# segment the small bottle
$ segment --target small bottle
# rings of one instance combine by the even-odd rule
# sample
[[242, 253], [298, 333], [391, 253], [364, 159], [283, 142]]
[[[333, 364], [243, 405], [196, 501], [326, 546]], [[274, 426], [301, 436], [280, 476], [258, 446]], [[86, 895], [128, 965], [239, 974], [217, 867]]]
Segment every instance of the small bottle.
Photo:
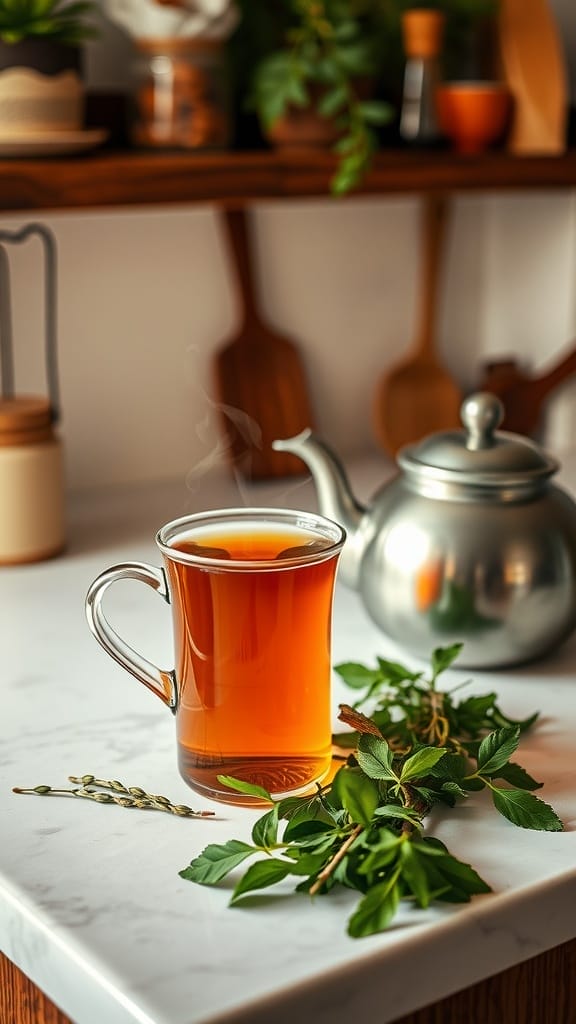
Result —
[[440, 61], [445, 19], [440, 11], [426, 9], [414, 9], [405, 12], [402, 17], [402, 30], [403, 44], [406, 58], [399, 131], [402, 138], [408, 143], [425, 146], [436, 144], [440, 138], [438, 123], [436, 92], [440, 81]]
[[39, 561], [59, 554], [65, 546], [64, 480], [62, 446], [54, 430], [52, 411], [49, 401], [41, 397], [19, 396], [0, 400], [0, 566]]

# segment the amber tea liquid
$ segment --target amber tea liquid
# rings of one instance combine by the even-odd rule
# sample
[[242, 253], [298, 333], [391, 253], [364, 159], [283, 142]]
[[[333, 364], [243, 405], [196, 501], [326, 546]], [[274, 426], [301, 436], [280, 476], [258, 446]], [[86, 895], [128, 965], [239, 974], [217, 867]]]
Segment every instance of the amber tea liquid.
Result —
[[205, 525], [172, 538], [165, 553], [173, 615], [178, 691], [177, 733], [179, 769], [190, 786], [206, 795], [238, 803], [238, 796], [218, 782], [217, 775], [226, 774], [263, 786], [275, 795], [303, 790], [326, 775], [331, 758], [331, 617], [334, 581], [342, 535], [325, 536], [297, 525], [246, 521], [236, 524]]

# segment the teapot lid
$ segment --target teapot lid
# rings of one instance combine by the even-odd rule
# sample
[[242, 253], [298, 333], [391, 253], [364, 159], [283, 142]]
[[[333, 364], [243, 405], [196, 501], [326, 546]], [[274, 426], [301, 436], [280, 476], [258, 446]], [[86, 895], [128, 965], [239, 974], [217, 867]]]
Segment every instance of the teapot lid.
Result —
[[521, 435], [497, 430], [504, 414], [504, 408], [499, 398], [489, 392], [478, 392], [465, 399], [461, 408], [461, 419], [465, 430], [436, 433], [415, 444], [404, 447], [398, 455], [398, 464], [411, 475], [419, 478], [486, 488], [532, 488], [557, 471], [559, 464], [540, 447]]

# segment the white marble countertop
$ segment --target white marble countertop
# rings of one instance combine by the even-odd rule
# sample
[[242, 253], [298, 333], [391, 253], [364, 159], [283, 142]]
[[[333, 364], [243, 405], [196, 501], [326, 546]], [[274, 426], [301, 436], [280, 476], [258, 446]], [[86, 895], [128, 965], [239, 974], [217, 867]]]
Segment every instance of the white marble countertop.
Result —
[[[178, 802], [214, 809], [185, 786], [176, 769], [174, 720], [158, 700], [110, 659], [90, 635], [83, 611], [88, 584], [106, 565], [132, 558], [158, 562], [152, 536], [164, 521], [200, 508], [236, 504], [271, 504], [314, 509], [316, 499], [308, 482], [237, 487], [226, 473], [196, 483], [83, 495], [72, 503], [69, 546], [63, 558], [41, 564], [0, 570], [0, 947], [76, 1024], [183, 1024], [285, 1022], [301, 1019], [336, 1024], [369, 1012], [382, 1024], [576, 936], [576, 637], [553, 656], [528, 668], [495, 673], [449, 672], [449, 685], [474, 675], [471, 692], [497, 691], [504, 711], [519, 717], [539, 708], [543, 720], [523, 741], [517, 760], [545, 785], [540, 795], [554, 806], [567, 826], [563, 833], [533, 833], [511, 826], [481, 797], [437, 816], [433, 829], [454, 854], [472, 863], [495, 891], [464, 906], [402, 911], [395, 927], [385, 934], [353, 941], [344, 930], [358, 894], [344, 890], [315, 900], [292, 894], [293, 882], [250, 907], [228, 908], [230, 888], [204, 888], [180, 879], [177, 873], [209, 843], [248, 837], [258, 811], [220, 806], [216, 818], [201, 821], [98, 805], [80, 800], [17, 796], [12, 786], [66, 785], [67, 775], [91, 773], [166, 794]], [[142, 653], [165, 665], [172, 661], [169, 610], [148, 588], [128, 583], [113, 589], [106, 609], [115, 625]], [[333, 660], [372, 661], [376, 654], [410, 660], [370, 624], [356, 596], [338, 585], [334, 613]], [[351, 475], [361, 499], [370, 494], [374, 464], [352, 466]], [[565, 485], [576, 479], [575, 460], [562, 471]], [[349, 696], [334, 679], [334, 707]]]

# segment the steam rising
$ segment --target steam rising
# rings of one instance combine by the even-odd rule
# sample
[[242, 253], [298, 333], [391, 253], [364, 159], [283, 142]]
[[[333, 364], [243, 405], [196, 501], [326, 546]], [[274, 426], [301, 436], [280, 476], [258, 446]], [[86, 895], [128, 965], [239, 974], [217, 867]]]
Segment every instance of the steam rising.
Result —
[[[206, 406], [206, 413], [195, 427], [195, 434], [207, 451], [186, 473], [185, 481], [187, 490], [193, 495], [198, 491], [204, 478], [209, 474], [225, 466], [235, 481], [238, 494], [238, 505], [247, 506], [259, 504], [250, 488], [255, 486], [246, 483], [251, 457], [249, 448], [262, 450], [263, 446], [261, 427], [255, 420], [239, 408], [217, 401], [203, 388], [197, 388], [198, 396]], [[231, 423], [234, 429], [246, 443], [247, 450], [241, 461], [231, 457], [232, 442], [222, 429], [220, 420], [224, 417]], [[288, 504], [286, 498], [307, 484], [305, 477], [285, 485], [283, 489], [275, 491], [277, 498]], [[195, 361], [199, 356], [199, 349], [192, 345], [189, 349]], [[218, 426], [218, 436], [215, 445], [212, 439], [215, 419]], [[197, 381], [199, 375], [194, 375]]]

